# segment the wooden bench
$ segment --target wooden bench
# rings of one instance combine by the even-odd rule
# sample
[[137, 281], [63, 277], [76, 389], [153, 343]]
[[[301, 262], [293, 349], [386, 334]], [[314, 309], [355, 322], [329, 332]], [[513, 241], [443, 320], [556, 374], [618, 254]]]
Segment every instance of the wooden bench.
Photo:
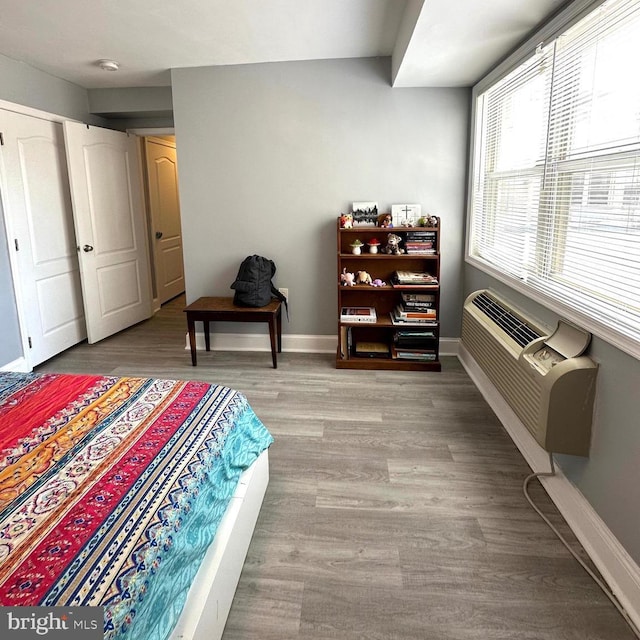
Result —
[[232, 297], [201, 297], [186, 307], [184, 311], [187, 315], [188, 332], [193, 367], [197, 365], [196, 348], [195, 321], [203, 321], [206, 352], [210, 350], [210, 343], [209, 322], [214, 321], [241, 322], [268, 322], [273, 364], [273, 368], [277, 368], [277, 353], [281, 353], [282, 329], [281, 304], [280, 300], [274, 300], [267, 305], [259, 308], [247, 307], [242, 307], [234, 305]]

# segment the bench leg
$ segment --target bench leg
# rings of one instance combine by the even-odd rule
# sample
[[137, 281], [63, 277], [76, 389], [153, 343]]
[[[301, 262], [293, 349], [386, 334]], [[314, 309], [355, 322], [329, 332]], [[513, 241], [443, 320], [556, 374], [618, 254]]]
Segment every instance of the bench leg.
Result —
[[207, 352], [210, 351], [210, 331], [209, 320], [203, 320], [203, 328], [205, 340], [205, 347]]
[[282, 350], [282, 306], [278, 307], [277, 316], [277, 350], [280, 354]]
[[192, 362], [192, 366], [197, 366], [196, 346], [195, 323], [193, 319], [188, 316], [187, 318], [189, 339], [191, 355]]
[[275, 313], [269, 317], [269, 330], [271, 347], [273, 366], [274, 369], [277, 368], [276, 337], [276, 322]]

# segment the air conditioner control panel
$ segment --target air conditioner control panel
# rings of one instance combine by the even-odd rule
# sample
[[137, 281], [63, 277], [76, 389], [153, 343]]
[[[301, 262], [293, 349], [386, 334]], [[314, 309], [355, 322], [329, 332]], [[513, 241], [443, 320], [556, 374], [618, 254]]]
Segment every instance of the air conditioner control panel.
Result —
[[570, 359], [579, 357], [586, 349], [590, 342], [591, 334], [560, 319], [556, 329], [552, 335], [536, 340], [525, 347], [520, 357], [535, 371], [544, 376], [555, 366]]
[[540, 370], [544, 373], [560, 362], [565, 360], [564, 356], [547, 346], [545, 346], [536, 351], [530, 356], [529, 361], [536, 366], [536, 368]]

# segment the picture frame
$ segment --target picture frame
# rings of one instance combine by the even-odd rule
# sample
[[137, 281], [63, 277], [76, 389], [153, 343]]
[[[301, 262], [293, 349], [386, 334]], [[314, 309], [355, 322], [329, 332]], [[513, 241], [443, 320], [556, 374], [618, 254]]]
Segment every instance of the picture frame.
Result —
[[416, 225], [418, 220], [421, 216], [421, 204], [396, 204], [391, 207], [392, 220], [394, 227], [411, 227]]
[[354, 224], [366, 224], [375, 226], [378, 216], [378, 203], [372, 201], [366, 202], [364, 201], [352, 202], [352, 212]]

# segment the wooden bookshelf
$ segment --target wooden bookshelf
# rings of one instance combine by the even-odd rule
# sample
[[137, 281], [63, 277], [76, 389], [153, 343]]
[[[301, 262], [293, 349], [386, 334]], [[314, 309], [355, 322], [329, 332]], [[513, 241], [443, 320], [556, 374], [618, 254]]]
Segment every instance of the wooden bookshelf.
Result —
[[[440, 267], [440, 225], [433, 227], [405, 227], [383, 228], [359, 225], [349, 229], [342, 229], [337, 219], [338, 324], [338, 347], [336, 357], [336, 367], [347, 369], [417, 370], [430, 371], [440, 371], [439, 349]], [[428, 324], [395, 325], [391, 318], [392, 311], [398, 306], [402, 306], [403, 293], [428, 294], [434, 297], [431, 306], [435, 309], [436, 320]], [[432, 253], [417, 253], [394, 255], [383, 253], [389, 232], [402, 237], [400, 248], [404, 250], [408, 238], [417, 237], [417, 232], [429, 232], [433, 240]], [[376, 311], [376, 322], [344, 322], [339, 318], [342, 307], [373, 307]], [[426, 273], [437, 278], [438, 285], [397, 285], [393, 277], [397, 271]], [[343, 285], [340, 277], [344, 270], [350, 273], [367, 272], [373, 280], [378, 279], [384, 282], [384, 286], [373, 286], [369, 284]], [[405, 356], [412, 355], [411, 360], [407, 357], [393, 357], [393, 352], [397, 350], [399, 339], [418, 346], [400, 349]], [[362, 242], [361, 252], [358, 256], [352, 252], [352, 243], [357, 239]], [[378, 253], [370, 253], [370, 241], [375, 238], [379, 241]], [[387, 345], [388, 357], [379, 355], [380, 345]]]

